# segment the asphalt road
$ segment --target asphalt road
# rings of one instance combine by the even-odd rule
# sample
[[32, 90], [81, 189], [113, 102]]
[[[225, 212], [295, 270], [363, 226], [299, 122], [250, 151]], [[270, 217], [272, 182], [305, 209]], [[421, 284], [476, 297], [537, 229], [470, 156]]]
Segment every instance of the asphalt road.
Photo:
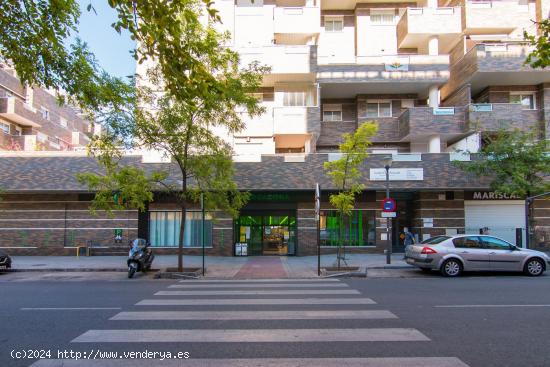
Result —
[[[198, 281], [153, 280], [141, 277], [130, 280], [124, 278], [124, 273], [94, 274], [55, 274], [26, 277], [14, 274], [0, 276], [0, 366], [30, 366], [36, 359], [13, 359], [10, 354], [38, 350], [51, 351], [51, 359], [38, 362], [33, 366], [60, 366], [63, 358], [66, 366], [250, 366], [368, 366], [431, 367], [550, 366], [550, 276], [530, 278], [519, 275], [471, 275], [455, 279], [442, 278], [435, 274], [425, 275], [418, 272], [413, 278], [376, 278], [322, 281], [302, 280], [249, 282], [245, 281], [202, 282]], [[85, 354], [111, 352], [153, 352], [188, 353], [189, 359], [174, 359], [161, 361], [116, 359], [104, 360], [70, 361], [70, 355], [59, 355], [57, 350]]]

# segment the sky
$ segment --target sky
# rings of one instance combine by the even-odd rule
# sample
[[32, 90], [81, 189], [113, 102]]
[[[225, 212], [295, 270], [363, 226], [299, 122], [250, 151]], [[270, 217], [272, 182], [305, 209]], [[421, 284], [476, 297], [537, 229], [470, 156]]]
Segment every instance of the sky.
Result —
[[[123, 32], [120, 36], [111, 26], [117, 19], [116, 13], [113, 9], [109, 7], [107, 0], [78, 0], [82, 12], [79, 25], [78, 24], [79, 32], [78, 37], [88, 44], [88, 47], [95, 56], [100, 66], [110, 74], [115, 76], [122, 77], [129, 75], [133, 75], [135, 71], [135, 61], [128, 51], [135, 48], [135, 42], [131, 40], [128, 32]], [[85, 7], [91, 2], [97, 13], [97, 15], [92, 10], [88, 12]]]

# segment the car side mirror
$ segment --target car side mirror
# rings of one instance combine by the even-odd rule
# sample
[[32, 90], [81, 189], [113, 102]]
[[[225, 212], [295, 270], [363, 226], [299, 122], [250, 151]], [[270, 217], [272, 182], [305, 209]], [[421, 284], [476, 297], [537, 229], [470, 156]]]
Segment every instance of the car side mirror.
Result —
[[517, 246], [511, 245], [510, 248], [511, 251], [517, 251], [518, 250]]

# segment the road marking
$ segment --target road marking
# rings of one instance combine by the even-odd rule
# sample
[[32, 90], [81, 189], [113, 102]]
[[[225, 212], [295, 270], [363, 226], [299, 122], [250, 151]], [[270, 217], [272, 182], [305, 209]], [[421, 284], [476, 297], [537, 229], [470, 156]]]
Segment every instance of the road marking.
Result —
[[119, 310], [122, 308], [120, 307], [64, 307], [56, 308], [50, 307], [52, 308], [41, 307], [43, 308], [22, 308], [19, 310], [26, 311], [52, 311], [63, 310], [61, 311], [70, 310]]
[[180, 280], [179, 283], [200, 283], [198, 284], [207, 283], [271, 283], [282, 282], [286, 283], [303, 282], [340, 282], [340, 279], [330, 278], [325, 278], [321, 279], [317, 278], [304, 278], [300, 279], [238, 279], [232, 280], [224, 279], [216, 280]]
[[365, 305], [376, 304], [376, 302], [369, 298], [321, 298], [287, 299], [282, 298], [272, 299], [263, 299], [258, 299], [146, 299], [135, 304], [138, 306], [172, 306], [219, 305], [343, 305], [360, 304]]
[[216, 291], [206, 290], [208, 291], [160, 291], [154, 294], [157, 296], [187, 296], [198, 295], [202, 296], [207, 295], [219, 296], [236, 295], [330, 295], [356, 295], [361, 293], [356, 290], [349, 290], [344, 290], [244, 290]]
[[329, 283], [325, 284], [313, 283], [298, 283], [284, 284], [280, 283], [276, 284], [268, 284], [256, 283], [254, 284], [185, 284], [171, 285], [167, 288], [178, 288], [182, 289], [199, 288], [320, 288], [324, 287], [328, 288], [341, 287], [350, 287], [344, 283]]
[[368, 342], [385, 341], [389, 342], [408, 341], [429, 341], [430, 339], [416, 329], [408, 328], [352, 328], [348, 329], [196, 329], [192, 330], [180, 329], [172, 329], [108, 330], [89, 330], [71, 341], [73, 342], [98, 343], [133, 343], [137, 342], [148, 343], [170, 342], [209, 343], [207, 342], [256, 343], [260, 342], [281, 343], [312, 342]]
[[505, 305], [500, 304], [496, 305], [437, 305], [433, 307], [438, 308], [496, 308], [517, 307], [550, 307], [550, 304], [515, 304]]
[[398, 317], [389, 311], [385, 310], [337, 310], [333, 311], [327, 310], [297, 310], [293, 311], [150, 311], [128, 312], [120, 312], [109, 320], [295, 320], [318, 319], [394, 319]]
[[[198, 359], [192, 358], [185, 360], [179, 359], [166, 359], [162, 361], [155, 360], [155, 366], [172, 367], [179, 367], [183, 365], [187, 367], [297, 367], [331, 367], [335, 366], [344, 367], [469, 367], [459, 359], [455, 357], [389, 357], [387, 358], [304, 358], [256, 359]], [[128, 360], [55, 360], [41, 359], [30, 366], [33, 367], [121, 367], [130, 365], [134, 367], [150, 367], [153, 360], [141, 359], [132, 359], [130, 364]]]

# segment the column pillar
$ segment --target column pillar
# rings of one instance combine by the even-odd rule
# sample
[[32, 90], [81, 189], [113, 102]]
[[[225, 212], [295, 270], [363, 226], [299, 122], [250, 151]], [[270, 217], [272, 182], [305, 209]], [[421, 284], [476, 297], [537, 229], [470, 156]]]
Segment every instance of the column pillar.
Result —
[[439, 55], [439, 40], [438, 36], [433, 36], [429, 38], [428, 43], [428, 54], [432, 56], [436, 56]]
[[427, 7], [432, 8], [437, 8], [438, 6], [438, 0], [428, 0], [427, 3]]
[[441, 151], [441, 142], [440, 135], [434, 135], [429, 137], [429, 153], [440, 153]]
[[438, 108], [439, 106], [439, 87], [436, 85], [432, 85], [434, 86], [430, 86], [429, 91], [429, 106], [433, 108]]

